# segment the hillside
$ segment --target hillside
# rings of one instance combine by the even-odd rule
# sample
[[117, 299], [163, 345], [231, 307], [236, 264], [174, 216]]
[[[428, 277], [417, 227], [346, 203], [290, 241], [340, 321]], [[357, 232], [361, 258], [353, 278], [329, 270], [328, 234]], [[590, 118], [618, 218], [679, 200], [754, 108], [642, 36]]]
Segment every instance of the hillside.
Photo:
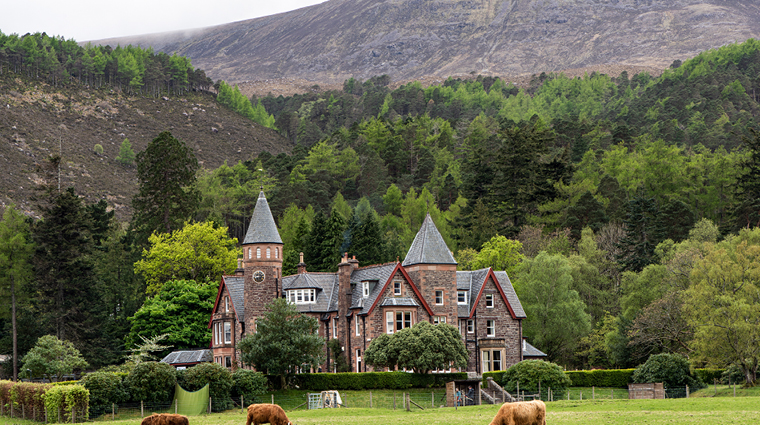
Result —
[[[272, 130], [255, 124], [217, 104], [211, 94], [193, 94], [181, 97], [151, 97], [129, 96], [106, 89], [94, 90], [77, 85], [61, 88], [52, 87], [39, 81], [29, 82], [7, 72], [0, 76], [0, 141], [0, 202], [0, 208], [13, 202], [29, 213], [35, 213], [31, 198], [40, 177], [36, 172], [36, 164], [43, 163], [50, 154], [61, 153], [63, 160], [62, 186], [72, 185], [89, 203], [105, 198], [121, 220], [131, 213], [131, 198], [137, 188], [135, 167], [122, 165], [116, 159], [123, 139], [128, 138], [135, 153], [139, 152], [162, 131], [168, 130], [193, 149], [200, 163], [207, 168], [215, 168], [227, 161], [231, 164], [256, 157], [263, 149], [274, 154], [290, 150], [288, 141]], [[93, 149], [97, 143], [103, 146], [103, 154], [97, 155]]]
[[331, 0], [321, 4], [281, 14], [196, 30], [100, 40], [95, 43], [114, 45], [133, 44], [188, 56], [211, 77], [234, 83], [282, 78], [304, 79], [312, 82], [339, 84], [349, 77], [365, 79], [375, 75], [388, 74], [395, 81], [431, 76], [445, 77], [473, 73], [485, 75], [520, 75], [607, 64], [624, 64], [665, 68], [676, 59], [684, 60], [701, 51], [760, 36], [760, 4], [744, 0], [451, 0], [425, 1], [379, 0]]

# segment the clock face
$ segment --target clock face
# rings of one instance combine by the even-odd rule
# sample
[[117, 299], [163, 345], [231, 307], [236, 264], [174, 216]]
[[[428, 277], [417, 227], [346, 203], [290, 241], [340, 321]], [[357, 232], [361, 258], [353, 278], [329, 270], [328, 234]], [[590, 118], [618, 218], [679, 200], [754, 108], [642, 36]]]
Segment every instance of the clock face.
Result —
[[264, 271], [258, 270], [253, 273], [253, 280], [258, 283], [260, 283], [264, 281], [265, 277]]

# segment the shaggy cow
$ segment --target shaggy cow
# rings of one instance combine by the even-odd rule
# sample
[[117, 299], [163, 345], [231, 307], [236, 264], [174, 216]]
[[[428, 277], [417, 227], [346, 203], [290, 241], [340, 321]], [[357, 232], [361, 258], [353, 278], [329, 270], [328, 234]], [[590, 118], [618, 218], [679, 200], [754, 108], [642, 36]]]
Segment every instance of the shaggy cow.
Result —
[[182, 415], [176, 414], [157, 414], [155, 413], [150, 416], [146, 417], [142, 420], [141, 425], [190, 425], [187, 417]]
[[266, 423], [273, 425], [291, 425], [291, 424], [284, 411], [279, 405], [273, 404], [253, 404], [248, 407], [247, 421], [246, 425], [258, 425]]
[[546, 425], [546, 407], [543, 401], [537, 400], [529, 402], [524, 402], [504, 403], [501, 407], [492, 421], [489, 425]]

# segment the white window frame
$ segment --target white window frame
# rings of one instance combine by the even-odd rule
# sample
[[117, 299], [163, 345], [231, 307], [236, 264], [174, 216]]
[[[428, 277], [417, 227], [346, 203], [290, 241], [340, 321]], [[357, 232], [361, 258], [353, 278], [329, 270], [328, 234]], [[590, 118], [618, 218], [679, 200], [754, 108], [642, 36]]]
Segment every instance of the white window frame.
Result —
[[258, 247], [256, 249], [256, 258], [259, 259], [261, 258], [261, 249], [262, 248]]
[[332, 333], [333, 337], [334, 338], [338, 338], [338, 319], [337, 317], [333, 317], [332, 321], [333, 325]]
[[485, 294], [485, 298], [486, 308], [492, 308], [494, 307], [493, 294]]
[[393, 334], [395, 330], [395, 312], [393, 311], [386, 311], [386, 333], [389, 334]]
[[474, 320], [472, 319], [468, 319], [466, 322], [467, 331], [468, 335], [470, 333], [474, 333]]
[[435, 305], [443, 305], [444, 303], [444, 291], [442, 290], [435, 290]]
[[436, 325], [440, 324], [444, 324], [448, 321], [447, 320], [446, 316], [434, 316], [433, 319], [433, 324]]
[[369, 296], [370, 292], [369, 287], [370, 289], [370, 282], [368, 281], [363, 281], [362, 284], [362, 296], [363, 298], [367, 298]]
[[232, 334], [231, 327], [231, 323], [227, 321], [225, 321], [223, 327], [224, 325], [224, 343], [229, 345], [232, 341], [232, 337], [231, 332]]
[[294, 304], [312, 304], [316, 303], [316, 289], [293, 289], [287, 291], [287, 298], [289, 303]]
[[[468, 304], [467, 295], [467, 291], [457, 291], [457, 304], [460, 305], [466, 305]], [[460, 302], [460, 298], [464, 300]]]
[[266, 249], [266, 258], [269, 259], [271, 258], [271, 249], [272, 248], [268, 247]]
[[224, 298], [225, 308], [225, 312], [229, 312], [229, 297], [225, 296]]
[[491, 372], [492, 365], [491, 360], [491, 351], [487, 350], [485, 350], [481, 352], [482, 358], [482, 363], [483, 373], [487, 372]]
[[360, 323], [358, 315], [356, 318], [355, 316], [355, 334], [356, 336], [360, 336], [361, 335], [360, 330]]
[[356, 370], [357, 372], [361, 372], [361, 365], [362, 361], [361, 354], [361, 349], [356, 349]]
[[495, 320], [491, 319], [487, 319], [489, 320], [486, 320], [486, 329], [487, 337], [495, 337], [495, 328], [496, 328], [495, 324]]
[[394, 294], [395, 296], [399, 296], [402, 295], [402, 282], [397, 280], [398, 281], [393, 281], [393, 288]]
[[251, 259], [252, 257], [252, 249], [249, 247], [247, 251], [248, 251], [248, 259]]
[[279, 259], [279, 247], [275, 247], [275, 259]]

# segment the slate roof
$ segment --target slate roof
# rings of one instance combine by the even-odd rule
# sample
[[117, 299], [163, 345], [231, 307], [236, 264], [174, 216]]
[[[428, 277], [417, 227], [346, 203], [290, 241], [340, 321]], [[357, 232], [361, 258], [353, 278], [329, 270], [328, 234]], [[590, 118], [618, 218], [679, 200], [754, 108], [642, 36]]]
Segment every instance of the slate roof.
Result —
[[230, 297], [230, 300], [239, 322], [244, 323], [245, 321], [244, 285], [244, 276], [223, 276], [224, 282]]
[[190, 364], [213, 361], [213, 351], [210, 349], [200, 349], [202, 350], [184, 351], [176, 351], [172, 352], [162, 359], [161, 362], [171, 364], [169, 365], [180, 364]]
[[[361, 308], [360, 314], [366, 314], [378, 298], [386, 282], [390, 279], [391, 275], [395, 269], [397, 263], [388, 263], [380, 265], [361, 268], [353, 271], [351, 278], [351, 282], [356, 284], [356, 289], [353, 291], [352, 298], [351, 308]], [[363, 298], [362, 289], [360, 285], [364, 281], [377, 281], [377, 283], [367, 298]]]
[[510, 304], [517, 318], [525, 318], [527, 317], [524, 310], [507, 274], [505, 271], [493, 271], [496, 277]]
[[296, 308], [301, 312], [325, 312], [337, 310], [337, 300], [333, 310], [333, 297], [337, 295], [338, 289], [338, 277], [337, 273], [310, 273], [306, 273], [287, 276], [282, 278], [282, 290], [286, 291], [294, 289], [308, 289], [312, 288], [316, 289], [316, 296], [315, 303], [301, 304], [295, 304]]
[[381, 302], [380, 306], [400, 306], [419, 307], [420, 305], [416, 300], [410, 297], [385, 297]]
[[533, 346], [525, 340], [523, 340], [523, 357], [549, 357], [544, 353]]
[[407, 266], [417, 264], [457, 264], [443, 238], [434, 223], [428, 212], [404, 260], [402, 265]]
[[475, 305], [476, 299], [484, 283], [489, 270], [488, 268], [472, 271], [456, 271], [457, 286], [457, 290], [468, 290], [468, 305], [458, 305], [458, 317], [469, 317]]
[[263, 190], [259, 194], [256, 204], [243, 244], [264, 243], [283, 243], [281, 239]]

